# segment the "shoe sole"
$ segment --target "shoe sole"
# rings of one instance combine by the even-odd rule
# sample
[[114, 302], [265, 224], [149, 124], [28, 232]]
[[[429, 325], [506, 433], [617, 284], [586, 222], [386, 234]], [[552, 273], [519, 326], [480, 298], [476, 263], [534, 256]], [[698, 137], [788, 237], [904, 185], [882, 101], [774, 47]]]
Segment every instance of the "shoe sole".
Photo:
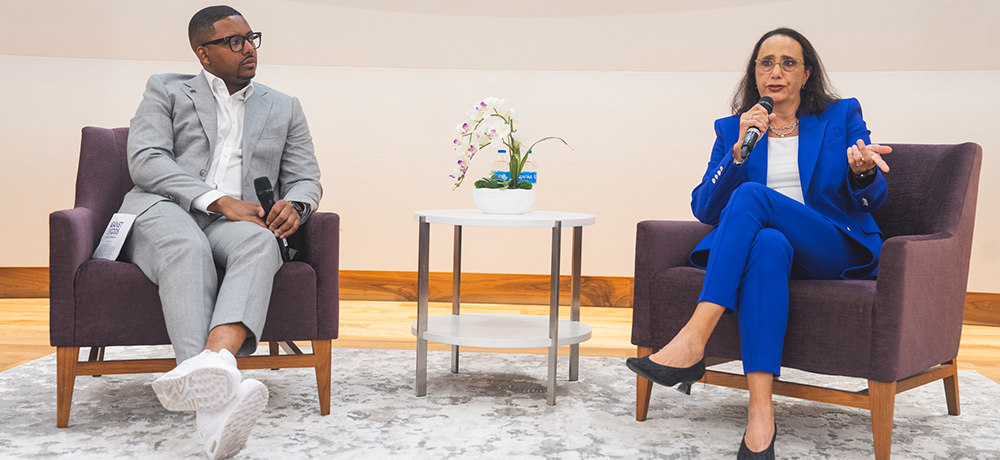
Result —
[[172, 411], [201, 411], [214, 412], [222, 409], [232, 398], [236, 393], [240, 380], [237, 370], [235, 377], [233, 372], [223, 368], [201, 368], [177, 378], [161, 378], [155, 381], [151, 385], [159, 400], [166, 409]]
[[256, 422], [266, 406], [269, 398], [269, 393], [266, 387], [261, 382], [256, 382], [253, 387], [244, 394], [238, 406], [226, 421], [213, 455], [212, 449], [205, 448], [211, 460], [225, 459], [234, 456], [243, 449]]
[[641, 377], [653, 383], [671, 388], [676, 386], [676, 390], [689, 396], [691, 393], [692, 384], [695, 383], [699, 380], [685, 381], [681, 381], [672, 385], [667, 385], [658, 381], [659, 380], [651, 376], [641, 368], [627, 361], [626, 362], [626, 366], [631, 370]]

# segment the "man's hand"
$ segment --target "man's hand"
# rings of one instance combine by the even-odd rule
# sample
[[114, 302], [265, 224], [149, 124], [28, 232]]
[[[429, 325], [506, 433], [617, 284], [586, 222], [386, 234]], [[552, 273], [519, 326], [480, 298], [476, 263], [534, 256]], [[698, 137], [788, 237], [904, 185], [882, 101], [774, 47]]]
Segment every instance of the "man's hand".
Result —
[[298, 213], [291, 204], [290, 202], [283, 200], [278, 200], [274, 205], [266, 219], [266, 224], [268, 229], [274, 232], [276, 237], [285, 238], [295, 233], [298, 229], [300, 225], [300, 217]]
[[210, 204], [207, 208], [208, 211], [219, 213], [226, 217], [229, 221], [246, 221], [255, 223], [263, 227], [267, 228], [263, 219], [264, 215], [264, 211], [260, 204], [236, 199], [228, 196], [224, 196]]

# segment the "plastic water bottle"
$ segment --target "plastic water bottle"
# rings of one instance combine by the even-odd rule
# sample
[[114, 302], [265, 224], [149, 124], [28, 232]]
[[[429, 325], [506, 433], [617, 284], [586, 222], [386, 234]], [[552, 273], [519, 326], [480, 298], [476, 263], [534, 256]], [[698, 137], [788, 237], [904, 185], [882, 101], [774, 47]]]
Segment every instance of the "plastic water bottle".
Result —
[[[532, 190], [534, 190], [537, 185], [537, 166], [529, 150], [528, 155], [519, 177], [519, 181], [528, 182], [532, 184]], [[536, 204], [534, 201], [527, 213], [533, 213], [536, 209]]]
[[519, 181], [528, 182], [532, 184], [533, 188], [537, 185], [537, 166], [530, 151], [526, 160], [519, 177]]
[[491, 173], [495, 175], [502, 180], [509, 180], [510, 178], [509, 155], [505, 149], [498, 149], [498, 154], [493, 163], [492, 162]]

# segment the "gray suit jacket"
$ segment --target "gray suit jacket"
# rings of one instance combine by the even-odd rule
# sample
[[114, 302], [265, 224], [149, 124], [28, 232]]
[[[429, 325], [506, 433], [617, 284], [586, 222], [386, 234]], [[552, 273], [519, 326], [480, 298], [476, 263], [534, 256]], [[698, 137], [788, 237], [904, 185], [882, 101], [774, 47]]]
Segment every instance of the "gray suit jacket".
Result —
[[[204, 77], [199, 75], [160, 74], [149, 77], [140, 107], [131, 121], [127, 146], [128, 166], [135, 188], [126, 194], [119, 212], [140, 214], [154, 204], [166, 200], [174, 201], [190, 213], [192, 200], [213, 188], [204, 182], [210, 166], [217, 136], [216, 102]], [[254, 82], [254, 93], [246, 100], [243, 142], [243, 201], [257, 201], [253, 180], [266, 175], [274, 186], [276, 198], [307, 203], [312, 211], [316, 209], [322, 194], [319, 169], [307, 123], [298, 99]]]

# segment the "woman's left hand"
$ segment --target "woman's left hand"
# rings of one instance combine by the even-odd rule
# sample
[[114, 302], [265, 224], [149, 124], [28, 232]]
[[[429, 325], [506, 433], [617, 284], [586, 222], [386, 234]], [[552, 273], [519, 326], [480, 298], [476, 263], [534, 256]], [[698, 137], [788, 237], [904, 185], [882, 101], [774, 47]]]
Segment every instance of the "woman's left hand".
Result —
[[879, 155], [891, 153], [892, 149], [888, 146], [883, 146], [873, 143], [869, 145], [865, 145], [863, 140], [859, 139], [856, 144], [847, 148], [847, 160], [853, 173], [859, 174], [869, 170], [876, 166], [884, 172], [889, 172], [889, 167]]

